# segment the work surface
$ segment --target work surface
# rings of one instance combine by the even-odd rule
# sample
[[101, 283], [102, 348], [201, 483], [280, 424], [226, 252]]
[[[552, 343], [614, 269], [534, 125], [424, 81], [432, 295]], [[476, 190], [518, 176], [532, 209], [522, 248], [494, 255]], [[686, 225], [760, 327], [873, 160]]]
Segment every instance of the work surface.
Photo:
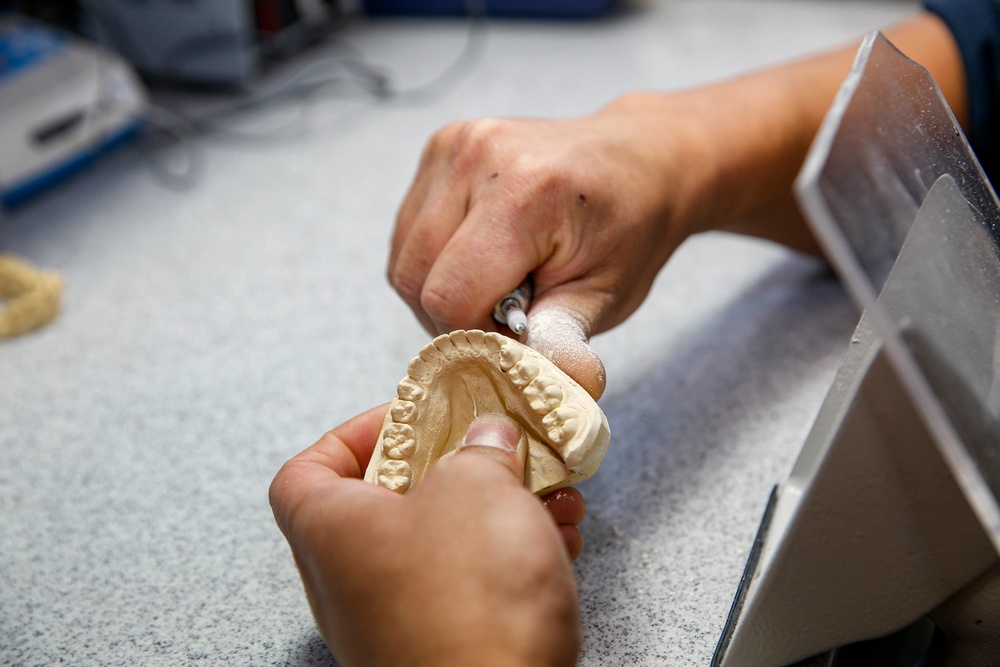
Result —
[[[290, 554], [270, 515], [266, 488], [282, 462], [344, 419], [390, 398], [410, 359], [429, 338], [384, 279], [384, 264], [395, 213], [429, 133], [455, 118], [516, 115], [564, 116], [589, 112], [630, 88], [677, 90], [840, 43], [915, 11], [912, 2], [691, 1], [648, 4], [602, 22], [498, 22], [489, 24], [480, 62], [450, 94], [404, 106], [318, 98], [303, 136], [234, 139], [214, 133], [202, 139], [203, 168], [193, 188], [166, 188], [136, 152], [126, 149], [0, 221], [0, 248], [62, 273], [66, 286], [63, 314], [47, 329], [0, 344], [0, 665], [333, 665], [313, 624]], [[623, 326], [594, 340], [608, 370], [608, 390], [601, 402], [613, 431], [612, 448], [597, 477], [581, 486], [589, 505], [585, 553], [576, 565], [585, 632], [581, 665], [708, 665], [770, 489], [786, 476], [830, 382], [859, 315], [825, 266], [761, 242], [710, 233], [687, 242], [663, 271], [643, 308]], [[462, 21], [358, 21], [333, 37], [353, 43], [405, 87], [429, 80], [461, 51], [467, 32]]]

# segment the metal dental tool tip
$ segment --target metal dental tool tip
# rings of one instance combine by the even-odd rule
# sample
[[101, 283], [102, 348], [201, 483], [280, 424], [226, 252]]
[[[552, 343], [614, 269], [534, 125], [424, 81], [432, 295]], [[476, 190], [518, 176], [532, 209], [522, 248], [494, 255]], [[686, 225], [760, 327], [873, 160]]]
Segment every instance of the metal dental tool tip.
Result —
[[496, 321], [507, 326], [518, 335], [523, 334], [527, 329], [528, 322], [526, 312], [529, 306], [532, 290], [530, 280], [525, 280], [519, 287], [506, 295], [495, 306], [493, 316]]

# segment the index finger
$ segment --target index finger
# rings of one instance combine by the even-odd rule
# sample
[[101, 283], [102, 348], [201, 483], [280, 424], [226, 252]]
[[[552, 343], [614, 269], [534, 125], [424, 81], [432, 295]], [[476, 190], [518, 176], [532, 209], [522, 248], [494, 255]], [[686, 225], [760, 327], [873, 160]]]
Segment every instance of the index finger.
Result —
[[500, 202], [474, 202], [463, 221], [440, 251], [426, 277], [420, 296], [420, 305], [441, 332], [465, 328], [496, 329], [492, 316], [495, 304], [505, 295], [522, 283], [529, 274], [547, 259], [551, 242], [546, 234], [533, 235], [541, 226], [532, 219], [538, 214], [519, 211], [523, 216], [516, 215]]

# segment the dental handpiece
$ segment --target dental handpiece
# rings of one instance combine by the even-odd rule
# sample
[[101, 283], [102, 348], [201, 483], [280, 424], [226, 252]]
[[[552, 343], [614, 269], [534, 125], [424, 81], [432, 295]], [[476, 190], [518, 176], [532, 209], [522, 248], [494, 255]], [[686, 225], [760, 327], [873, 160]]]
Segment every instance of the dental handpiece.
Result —
[[520, 286], [503, 297], [495, 306], [493, 316], [496, 321], [507, 326], [518, 335], [523, 334], [527, 329], [528, 322], [526, 314], [532, 294], [532, 288], [530, 280], [526, 279]]

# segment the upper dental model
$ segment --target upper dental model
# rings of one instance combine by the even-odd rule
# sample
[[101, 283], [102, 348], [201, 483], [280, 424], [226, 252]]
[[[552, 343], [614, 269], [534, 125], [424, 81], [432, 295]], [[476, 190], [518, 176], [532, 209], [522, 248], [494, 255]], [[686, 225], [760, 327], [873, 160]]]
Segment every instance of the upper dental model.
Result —
[[476, 330], [457, 331], [437, 337], [409, 362], [408, 375], [399, 383], [364, 479], [402, 494], [416, 486], [433, 463], [456, 448], [475, 417], [493, 412], [507, 415], [521, 424], [529, 444], [524, 483], [534, 493], [542, 494], [583, 481], [596, 473], [608, 448], [610, 433], [607, 418], [590, 395], [552, 362], [534, 350], [501, 334]]

